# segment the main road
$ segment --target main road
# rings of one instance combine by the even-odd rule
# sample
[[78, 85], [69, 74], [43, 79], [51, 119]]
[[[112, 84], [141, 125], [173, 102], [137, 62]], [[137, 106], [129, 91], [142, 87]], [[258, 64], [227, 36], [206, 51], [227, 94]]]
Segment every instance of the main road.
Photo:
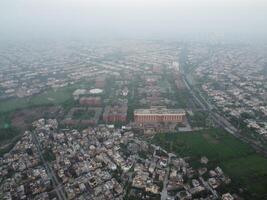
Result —
[[63, 190], [54, 172], [49, 165], [45, 159], [44, 159], [42, 151], [42, 148], [38, 139], [36, 135], [36, 132], [31, 132], [32, 138], [35, 145], [37, 149], [39, 156], [40, 157], [43, 164], [48, 174], [48, 175], [52, 181], [52, 184], [55, 190], [57, 195], [60, 200], [67, 200], [67, 199]]
[[186, 74], [185, 76], [182, 72], [183, 83], [184, 81], [185, 85], [190, 92], [194, 99], [196, 100], [203, 110], [207, 110], [209, 113], [214, 122], [220, 127], [221, 127], [229, 133], [235, 137], [246, 143], [248, 143], [252, 148], [258, 152], [262, 153], [266, 158], [267, 156], [267, 148], [253, 140], [248, 138], [243, 135], [241, 135], [237, 129], [223, 116], [213, 109], [214, 108], [213, 105], [208, 102], [199, 91], [198, 94], [200, 95], [197, 95], [195, 91], [187, 79]]

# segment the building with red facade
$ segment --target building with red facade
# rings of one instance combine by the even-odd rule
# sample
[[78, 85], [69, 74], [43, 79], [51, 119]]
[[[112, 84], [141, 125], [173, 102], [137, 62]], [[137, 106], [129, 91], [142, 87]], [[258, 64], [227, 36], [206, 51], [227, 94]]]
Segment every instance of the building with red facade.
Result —
[[105, 77], [101, 76], [102, 77], [97, 77], [95, 80], [95, 86], [98, 88], [104, 88], [106, 83], [106, 81]]
[[91, 106], [100, 106], [101, 104], [101, 98], [99, 97], [81, 97], [79, 100], [80, 105]]
[[153, 107], [150, 109], [136, 109], [134, 112], [134, 117], [135, 123], [139, 124], [150, 123], [161, 123], [159, 122], [168, 123], [168, 122], [175, 123], [182, 123], [184, 122], [186, 117], [186, 113], [185, 110], [181, 109], [168, 109], [164, 107]]
[[122, 107], [115, 105], [117, 106], [107, 106], [104, 111], [103, 116], [103, 120], [107, 123], [124, 122], [126, 122], [127, 118], [127, 112], [128, 108], [127, 105]]

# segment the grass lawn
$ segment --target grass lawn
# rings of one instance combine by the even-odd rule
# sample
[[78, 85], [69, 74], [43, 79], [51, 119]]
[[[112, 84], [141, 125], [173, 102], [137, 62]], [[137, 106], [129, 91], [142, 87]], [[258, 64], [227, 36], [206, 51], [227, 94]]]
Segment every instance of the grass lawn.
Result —
[[192, 116], [189, 115], [188, 118], [190, 122], [190, 125], [193, 127], [204, 127], [206, 126], [206, 122], [208, 117], [208, 113], [204, 111], [194, 111], [194, 115]]
[[80, 88], [87, 88], [89, 87], [89, 83], [85, 83], [81, 82], [83, 83], [79, 83], [61, 88], [57, 89], [58, 90], [51, 89], [47, 90], [47, 91], [29, 98], [18, 98], [7, 100], [1, 101], [0, 106], [0, 113], [5, 113], [14, 111], [18, 109], [21, 109], [35, 106], [52, 105], [58, 105], [63, 103], [73, 98], [72, 94], [75, 89]]
[[189, 91], [185, 89], [180, 89], [179, 91], [175, 92], [174, 97], [174, 99], [173, 100], [177, 102], [177, 107], [182, 108], [187, 108], [188, 106], [188, 100], [191, 98], [190, 95]]
[[85, 120], [92, 119], [95, 115], [95, 111], [93, 110], [79, 110], [75, 112], [74, 111], [73, 118], [76, 119], [81, 120]]
[[192, 165], [196, 167], [200, 166], [199, 160], [201, 156], [207, 156], [210, 161], [209, 164], [210, 167], [221, 166], [227, 175], [229, 175], [233, 180], [233, 185], [240, 186], [247, 190], [244, 194], [247, 199], [264, 199], [264, 197], [267, 193], [267, 159], [255, 153], [253, 149], [248, 145], [242, 142], [220, 129], [208, 129], [210, 130], [205, 130], [187, 133], [164, 133], [156, 135], [153, 139], [152, 142], [160, 145], [167, 150], [174, 152], [182, 156], [190, 156], [192, 161]]
[[[234, 179], [238, 180], [243, 187], [245, 186], [251, 194], [252, 195], [258, 197], [257, 199], [264, 199], [263, 195], [265, 195], [265, 199], [266, 198], [267, 192], [267, 159], [255, 154], [256, 155], [249, 155], [245, 157], [238, 158], [234, 160], [229, 160], [225, 162], [222, 163], [222, 166], [228, 174], [230, 176]], [[262, 194], [262, 198], [260, 197]]]
[[18, 109], [26, 108], [29, 107], [45, 105], [56, 105], [64, 102], [72, 97], [72, 91], [74, 91], [67, 88], [63, 88], [65, 89], [60, 89], [56, 91], [52, 89], [48, 91], [29, 98], [19, 98], [3, 101], [1, 102], [0, 107], [0, 112], [3, 113], [14, 111]]

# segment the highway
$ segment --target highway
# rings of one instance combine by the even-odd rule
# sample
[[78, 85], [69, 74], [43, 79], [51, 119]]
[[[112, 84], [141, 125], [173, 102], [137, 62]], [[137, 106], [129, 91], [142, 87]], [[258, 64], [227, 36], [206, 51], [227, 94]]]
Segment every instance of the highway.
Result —
[[241, 135], [237, 129], [224, 117], [218, 113], [218, 112], [213, 109], [214, 106], [209, 103], [201, 94], [199, 91], [200, 96], [196, 95], [196, 93], [192, 87], [184, 74], [182, 76], [184, 84], [190, 92], [193, 97], [199, 104], [203, 110], [207, 110], [215, 123], [220, 127], [222, 128], [235, 137], [248, 144], [256, 151], [263, 154], [266, 158], [267, 156], [267, 148], [253, 140], [248, 138], [243, 135]]
[[58, 199], [63, 200], [67, 200], [67, 199], [63, 190], [54, 172], [51, 168], [47, 162], [44, 158], [42, 152], [42, 148], [38, 139], [35, 132], [31, 132], [32, 138], [35, 145], [37, 149], [39, 156], [40, 157], [43, 164], [48, 174], [48, 175], [52, 181], [52, 183], [54, 190], [55, 190], [58, 197]]

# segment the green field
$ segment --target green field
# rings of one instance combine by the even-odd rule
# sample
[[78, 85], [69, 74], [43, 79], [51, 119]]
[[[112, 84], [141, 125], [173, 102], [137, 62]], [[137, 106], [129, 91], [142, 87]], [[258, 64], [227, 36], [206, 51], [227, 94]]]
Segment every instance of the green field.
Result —
[[20, 109], [37, 106], [50, 105], [60, 105], [72, 99], [73, 98], [72, 94], [75, 89], [80, 88], [89, 88], [89, 83], [85, 82], [87, 83], [81, 82], [83, 83], [79, 83], [61, 88], [57, 89], [58, 90], [50, 89], [43, 93], [27, 98], [16, 98], [8, 100], [2, 101], [1, 100], [0, 107], [0, 114], [2, 113], [6, 113], [14, 111], [18, 109]]
[[74, 111], [73, 118], [74, 119], [83, 120], [87, 120], [92, 118], [94, 117], [96, 112], [93, 110], [79, 110], [75, 112]]
[[71, 98], [72, 90], [71, 90], [67, 88], [63, 88], [65, 89], [60, 89], [56, 91], [52, 90], [52, 89], [48, 91], [30, 98], [19, 98], [3, 101], [1, 102], [0, 107], [0, 113], [4, 113], [14, 111], [18, 109], [21, 109], [29, 107], [47, 105], [56, 105], [64, 102], [70, 98]]
[[241, 142], [237, 139], [220, 129], [211, 129], [194, 132], [186, 133], [162, 133], [157, 135], [153, 138], [152, 142], [157, 144], [169, 151], [174, 152], [181, 156], [191, 156], [191, 164], [196, 167], [200, 166], [199, 160], [201, 156], [207, 156], [210, 161], [209, 163], [209, 167], [221, 166], [227, 175], [228, 175], [232, 178], [235, 191], [239, 187], [245, 189], [243, 196], [247, 199], [265, 199], [267, 194], [267, 159], [255, 153], [251, 147]]

